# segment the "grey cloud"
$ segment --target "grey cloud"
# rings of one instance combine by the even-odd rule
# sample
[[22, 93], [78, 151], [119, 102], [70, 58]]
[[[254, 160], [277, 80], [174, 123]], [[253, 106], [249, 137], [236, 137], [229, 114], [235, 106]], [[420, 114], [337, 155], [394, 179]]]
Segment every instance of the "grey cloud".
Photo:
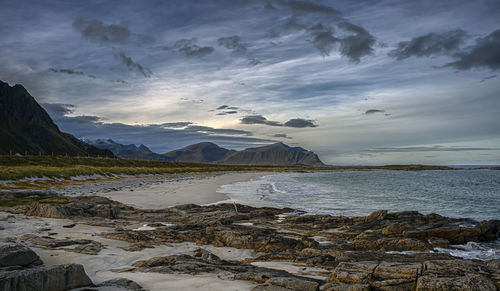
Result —
[[215, 48], [206, 46], [207, 47], [201, 47], [195, 44], [191, 44], [193, 45], [186, 45], [179, 49], [179, 53], [180, 52], [184, 53], [185, 56], [190, 57], [203, 57], [210, 54], [215, 50], [213, 49]]
[[358, 63], [361, 57], [372, 54], [374, 50], [373, 47], [376, 42], [374, 37], [367, 31], [363, 28], [357, 25], [347, 22], [343, 22], [338, 25], [342, 29], [355, 34], [342, 38], [340, 41], [340, 54], [348, 58], [352, 61]]
[[446, 64], [445, 67], [453, 67], [459, 70], [467, 70], [478, 67], [486, 67], [492, 70], [500, 69], [500, 28], [483, 38], [478, 38], [475, 45], [468, 49], [468, 51], [457, 54], [458, 59], [457, 61]]
[[369, 115], [378, 113], [382, 113], [386, 112], [384, 110], [374, 109], [370, 109], [366, 111], [365, 110], [365, 115]]
[[72, 70], [70, 69], [60, 69], [50, 68], [49, 70], [52, 72], [57, 73], [61, 73], [73, 75], [84, 75], [84, 72]]
[[472, 147], [449, 147], [438, 145], [433, 146], [429, 146], [411, 147], [384, 147], [365, 150], [365, 152], [381, 153], [398, 152], [423, 152], [444, 151], [456, 152], [459, 151], [495, 151], [500, 150], [500, 148], [494, 148]]
[[217, 40], [217, 42], [219, 45], [231, 50], [234, 52], [238, 53], [242, 53], [246, 51], [247, 49], [245, 46], [240, 43], [240, 37], [236, 35], [232, 35], [234, 36], [226, 37], [222, 37]]
[[98, 20], [86, 20], [79, 18], [73, 22], [73, 27], [79, 31], [83, 37], [89, 40], [97, 42], [106, 43], [125, 43], [129, 38], [131, 34], [128, 28], [120, 25], [113, 24], [109, 25], [105, 25], [102, 21]]
[[261, 64], [261, 61], [255, 58], [251, 59], [249, 59], [249, 66], [255, 66]]
[[413, 56], [416, 57], [425, 57], [433, 55], [451, 53], [457, 51], [466, 38], [468, 33], [460, 29], [457, 29], [440, 34], [436, 33], [430, 33], [414, 38], [409, 41], [399, 42], [396, 49], [389, 52], [389, 56], [393, 57], [399, 60], [402, 60]]
[[241, 124], [262, 124], [272, 126], [282, 126], [284, 125], [279, 122], [275, 121], [271, 121], [261, 115], [249, 115], [251, 116], [246, 116], [244, 117], [240, 120]]
[[294, 118], [296, 119], [291, 119], [284, 123], [284, 126], [298, 128], [312, 127], [316, 127], [318, 126], [314, 120], [310, 120], [299, 118]]
[[215, 109], [220, 110], [226, 109], [230, 106], [227, 105], [222, 105], [217, 108]]
[[484, 78], [480, 80], [480, 83], [484, 82], [491, 79], [495, 78], [498, 76], [495, 74], [493, 75], [492, 75], [485, 77]]
[[203, 132], [211, 133], [229, 135], [238, 135], [251, 136], [254, 134], [251, 132], [243, 130], [229, 129], [218, 129], [206, 126], [190, 125], [184, 129], [188, 131]]
[[218, 115], [222, 115], [237, 114], [238, 112], [239, 111], [232, 110], [230, 111], [226, 111], [215, 114]]
[[276, 133], [278, 134], [275, 134], [271, 137], [281, 138], [292, 139], [292, 137], [290, 137], [286, 134], [280, 133]]
[[312, 41], [313, 43], [320, 52], [322, 56], [329, 56], [331, 50], [333, 45], [340, 41], [339, 39], [333, 36], [333, 29], [322, 24], [318, 23], [307, 30], [313, 38]]
[[149, 78], [151, 77], [152, 73], [149, 69], [145, 68], [141, 65], [133, 61], [131, 57], [126, 56], [122, 51], [119, 55], [121, 61], [128, 67], [132, 69], [135, 69], [141, 73], [144, 77]]
[[323, 14], [331, 16], [340, 16], [341, 12], [337, 10], [332, 7], [325, 5], [311, 2], [307, 1], [293, 0], [276, 0], [271, 2], [280, 6], [288, 8], [297, 14]]
[[192, 122], [174, 122], [170, 123], [164, 123], [159, 125], [159, 126], [167, 128], [183, 128], [192, 124]]
[[55, 103], [42, 103], [40, 104], [45, 110], [56, 113], [58, 115], [65, 115], [73, 113], [74, 111], [75, 106], [71, 104]]

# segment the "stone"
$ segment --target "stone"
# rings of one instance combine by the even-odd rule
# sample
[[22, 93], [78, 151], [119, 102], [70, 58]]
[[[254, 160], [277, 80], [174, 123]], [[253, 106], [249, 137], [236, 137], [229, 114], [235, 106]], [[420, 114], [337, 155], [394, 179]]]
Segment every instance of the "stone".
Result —
[[111, 279], [96, 285], [96, 287], [117, 287], [129, 290], [138, 291], [144, 291], [145, 289], [141, 286], [135, 282], [129, 279], [123, 278], [119, 278], [117, 279]]
[[332, 282], [325, 284], [321, 289], [321, 291], [369, 291], [371, 290], [370, 285], [366, 284], [350, 284], [334, 282]]
[[443, 291], [447, 290], [466, 291], [474, 291], [478, 290], [485, 291], [497, 291], [495, 284], [491, 281], [480, 275], [468, 275], [456, 277], [440, 277], [433, 275], [427, 275], [419, 278], [417, 282], [416, 289], [418, 291]]
[[319, 285], [317, 282], [295, 278], [289, 277], [273, 277], [266, 281], [266, 283], [286, 288], [293, 290], [302, 291], [314, 291], [319, 290]]
[[38, 255], [34, 251], [27, 247], [23, 245], [19, 244], [8, 244], [6, 245], [0, 246], [0, 267], [17, 266], [42, 265], [42, 263]]
[[0, 290], [14, 290], [37, 291], [53, 291], [66, 290], [75, 288], [84, 287], [92, 285], [92, 282], [85, 272], [83, 266], [78, 264], [70, 264], [66, 265], [56, 265], [48, 267], [43, 266], [7, 272], [0, 274]]
[[377, 262], [342, 262], [337, 266], [329, 277], [328, 281], [333, 282], [364, 284], [368, 283], [372, 280], [372, 276], [378, 264]]

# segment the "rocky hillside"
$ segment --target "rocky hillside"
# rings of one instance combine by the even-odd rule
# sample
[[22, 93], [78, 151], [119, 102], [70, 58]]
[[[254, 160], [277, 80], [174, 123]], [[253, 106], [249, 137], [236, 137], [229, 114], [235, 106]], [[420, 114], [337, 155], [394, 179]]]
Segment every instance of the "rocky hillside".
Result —
[[142, 144], [138, 147], [134, 144], [126, 145], [121, 144], [116, 142], [111, 139], [103, 140], [105, 139], [98, 139], [94, 141], [86, 141], [90, 144], [96, 147], [101, 149], [105, 149], [109, 150], [118, 157], [122, 158], [138, 160], [166, 161], [171, 161], [171, 159], [163, 155], [158, 154], [153, 152], [146, 146]]
[[197, 162], [206, 163], [219, 162], [223, 160], [229, 153], [233, 153], [234, 151], [219, 147], [219, 146], [213, 143], [207, 142], [203, 142], [201, 143], [195, 144], [176, 150], [166, 153], [163, 155], [174, 161], [185, 162]]
[[288, 145], [281, 143], [276, 143], [267, 146], [245, 149], [245, 150], [233, 152], [227, 155], [220, 163], [229, 164], [241, 164], [264, 165], [296, 165], [319, 166], [324, 165], [316, 154], [299, 147], [289, 147]]
[[191, 162], [202, 162], [241, 165], [296, 165], [319, 166], [324, 165], [316, 154], [299, 147], [290, 147], [282, 143], [278, 143], [266, 146], [246, 149], [241, 151], [229, 150], [212, 143], [206, 142], [196, 144], [164, 154], [166, 156], [174, 161]]
[[18, 153], [38, 154], [76, 155], [107, 156], [114, 156], [109, 150], [102, 150], [81, 141], [69, 134], [61, 132], [57, 126], [46, 112], [28, 92], [24, 87], [20, 85], [10, 86], [6, 83], [0, 81], [0, 154]]

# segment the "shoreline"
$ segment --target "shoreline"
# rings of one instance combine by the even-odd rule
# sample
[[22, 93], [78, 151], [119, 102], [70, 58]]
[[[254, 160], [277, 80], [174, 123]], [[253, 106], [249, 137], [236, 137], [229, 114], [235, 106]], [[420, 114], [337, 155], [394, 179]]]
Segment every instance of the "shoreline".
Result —
[[161, 209], [184, 204], [192, 204], [203, 205], [224, 202], [231, 198], [227, 195], [216, 191], [220, 186], [238, 182], [248, 181], [254, 178], [274, 174], [277, 172], [228, 172], [224, 173], [193, 175], [180, 176], [176, 178], [167, 177], [155, 183], [143, 184], [122, 189], [109, 191], [95, 194], [104, 197], [141, 209]]

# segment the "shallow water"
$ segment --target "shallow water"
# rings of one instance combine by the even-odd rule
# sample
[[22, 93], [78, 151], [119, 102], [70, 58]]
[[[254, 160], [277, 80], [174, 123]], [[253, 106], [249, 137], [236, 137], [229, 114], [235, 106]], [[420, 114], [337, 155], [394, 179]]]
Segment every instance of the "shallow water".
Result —
[[465, 217], [477, 220], [494, 219], [500, 219], [500, 171], [486, 170], [424, 171], [392, 171], [379, 170], [375, 171], [353, 171], [279, 174], [256, 178], [246, 182], [240, 182], [222, 186], [217, 190], [230, 196], [233, 200], [247, 205], [262, 206], [287, 207], [304, 210], [310, 213], [326, 213], [334, 215], [363, 216], [379, 209], [386, 209], [390, 211], [416, 210], [422, 213], [437, 213], [444, 216], [453, 217]]

